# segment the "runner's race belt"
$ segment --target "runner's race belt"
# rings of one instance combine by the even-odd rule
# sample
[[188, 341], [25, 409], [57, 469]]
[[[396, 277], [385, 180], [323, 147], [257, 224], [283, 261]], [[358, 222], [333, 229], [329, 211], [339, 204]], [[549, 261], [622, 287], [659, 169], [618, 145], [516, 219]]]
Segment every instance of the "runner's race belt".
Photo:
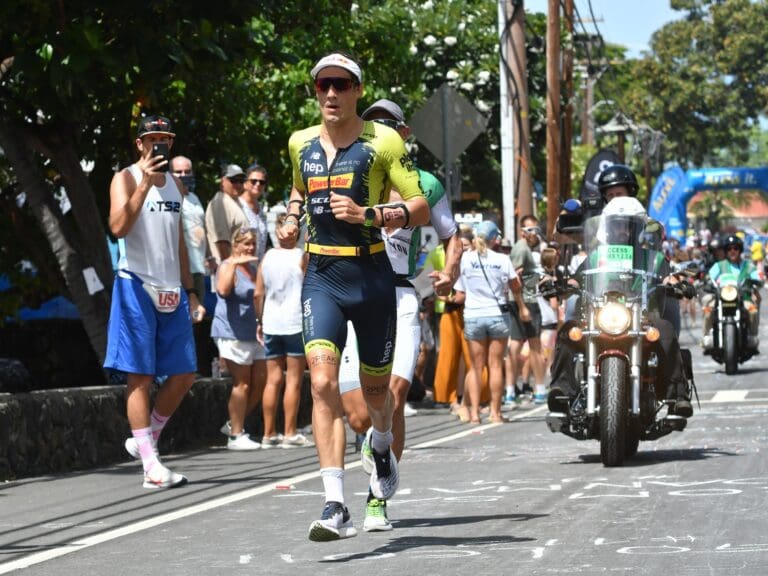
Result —
[[308, 253], [329, 256], [338, 256], [347, 257], [366, 256], [384, 251], [386, 245], [382, 242], [364, 246], [343, 246], [323, 245], [306, 242], [305, 248]]

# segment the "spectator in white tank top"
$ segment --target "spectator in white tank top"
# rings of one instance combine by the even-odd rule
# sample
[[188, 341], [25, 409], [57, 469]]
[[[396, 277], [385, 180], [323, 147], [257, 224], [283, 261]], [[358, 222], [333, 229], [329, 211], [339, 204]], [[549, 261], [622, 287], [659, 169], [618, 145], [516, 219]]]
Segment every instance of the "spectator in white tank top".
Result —
[[[306, 360], [303, 347], [301, 293], [304, 273], [307, 261], [306, 253], [298, 247], [290, 248], [282, 240], [280, 246], [267, 251], [258, 271], [255, 290], [255, 298], [258, 323], [257, 336], [265, 348], [267, 378], [262, 403], [264, 430], [262, 448], [280, 447], [291, 448], [313, 445], [297, 429], [297, 419]], [[284, 436], [280, 436], [276, 429], [276, 417], [285, 369], [285, 390], [283, 398]], [[276, 221], [276, 229], [280, 229], [285, 221], [285, 214], [280, 214]]]
[[[175, 138], [169, 119], [161, 116], [149, 116], [140, 120], [135, 145], [140, 155], [137, 162], [114, 175], [110, 189], [109, 229], [119, 239], [120, 257], [113, 290], [105, 368], [126, 373], [126, 412], [132, 435], [125, 443], [126, 450], [143, 463], [145, 488], [170, 488], [187, 482], [183, 475], [172, 472], [160, 462], [157, 445], [161, 432], [194, 382], [196, 362], [192, 323], [201, 321], [204, 312], [193, 286], [181, 222], [182, 183], [168, 172], [168, 154]], [[154, 407], [150, 414], [150, 392], [154, 376], [166, 376], [155, 398]]]

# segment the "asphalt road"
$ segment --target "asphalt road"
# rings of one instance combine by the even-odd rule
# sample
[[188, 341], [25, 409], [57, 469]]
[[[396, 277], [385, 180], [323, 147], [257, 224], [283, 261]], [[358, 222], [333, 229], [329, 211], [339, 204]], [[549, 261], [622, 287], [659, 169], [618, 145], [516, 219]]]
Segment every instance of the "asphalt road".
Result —
[[[446, 574], [578, 574], [755, 576], [768, 573], [768, 460], [766, 356], [754, 358], [732, 377], [693, 346], [695, 371], [701, 402], [686, 430], [640, 446], [638, 455], [621, 468], [603, 468], [596, 441], [581, 442], [547, 431], [544, 406], [509, 412], [512, 422], [469, 429], [442, 409], [426, 409], [408, 420], [408, 448], [401, 465], [401, 490], [388, 507], [394, 531], [368, 534], [361, 530], [367, 482], [349, 440], [346, 498], [359, 532], [358, 537], [330, 543], [312, 543], [307, 538], [308, 525], [320, 514], [323, 498], [314, 449], [230, 453], [223, 448], [165, 456], [166, 464], [190, 477], [188, 486], [168, 491], [142, 490], [139, 464], [132, 462], [79, 474], [26, 479], [0, 485], [0, 574], [17, 571], [31, 575], [130, 574], [197, 575], [310, 574]], [[681, 342], [691, 345], [700, 329], [684, 329]]]

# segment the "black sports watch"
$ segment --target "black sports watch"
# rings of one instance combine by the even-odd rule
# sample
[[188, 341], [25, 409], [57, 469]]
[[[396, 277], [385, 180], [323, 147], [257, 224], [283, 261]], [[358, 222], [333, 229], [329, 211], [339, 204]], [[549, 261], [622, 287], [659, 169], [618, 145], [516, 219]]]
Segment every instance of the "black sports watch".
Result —
[[372, 227], [374, 224], [376, 216], [376, 210], [372, 207], [366, 207], [364, 213], [364, 223], [363, 223], [365, 227]]

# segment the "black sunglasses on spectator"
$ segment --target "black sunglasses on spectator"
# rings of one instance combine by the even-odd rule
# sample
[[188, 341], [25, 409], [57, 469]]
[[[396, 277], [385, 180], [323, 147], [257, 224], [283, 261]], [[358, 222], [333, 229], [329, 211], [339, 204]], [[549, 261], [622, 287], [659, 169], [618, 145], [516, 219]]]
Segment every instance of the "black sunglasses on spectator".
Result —
[[378, 119], [374, 119], [373, 122], [378, 123], [391, 128], [395, 130], [399, 129], [401, 127], [401, 123], [395, 120], [380, 118]]

